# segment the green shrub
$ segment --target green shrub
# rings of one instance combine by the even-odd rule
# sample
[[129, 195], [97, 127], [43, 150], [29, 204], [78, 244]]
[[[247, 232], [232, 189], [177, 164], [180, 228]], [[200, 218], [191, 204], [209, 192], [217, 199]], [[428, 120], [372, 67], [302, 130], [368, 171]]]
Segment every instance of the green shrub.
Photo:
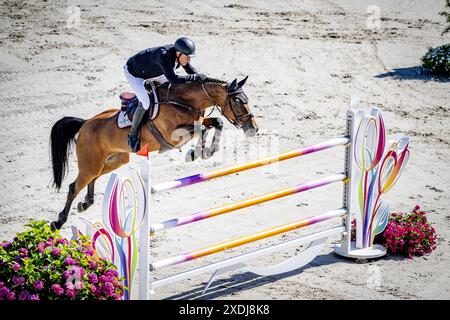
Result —
[[428, 52], [421, 58], [422, 64], [423, 67], [429, 69], [434, 73], [438, 74], [449, 75], [450, 77], [450, 43], [439, 47], [433, 48], [429, 48]]
[[22, 233], [18, 233], [12, 242], [3, 241], [0, 246], [0, 300], [58, 300], [75, 299], [79, 300], [94, 299], [122, 299], [124, 288], [121, 279], [113, 264], [97, 257], [91, 247], [89, 239], [81, 236], [79, 241], [69, 241], [59, 235], [59, 231], [53, 231], [45, 221], [36, 221], [26, 225], [31, 229]]

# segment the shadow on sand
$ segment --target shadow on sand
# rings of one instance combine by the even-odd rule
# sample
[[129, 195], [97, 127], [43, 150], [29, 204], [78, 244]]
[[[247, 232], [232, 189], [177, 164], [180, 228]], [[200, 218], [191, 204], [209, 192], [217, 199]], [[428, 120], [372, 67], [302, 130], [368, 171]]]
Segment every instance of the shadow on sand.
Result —
[[402, 80], [415, 80], [444, 82], [445, 83], [450, 82], [450, 77], [447, 76], [434, 74], [420, 66], [414, 66], [416, 67], [396, 68], [392, 69], [392, 71], [376, 75], [375, 78], [384, 78], [391, 77], [395, 79]]
[[354, 263], [353, 260], [349, 260], [341, 257], [333, 253], [317, 256], [312, 262], [305, 266], [298, 269], [281, 274], [270, 276], [259, 276], [249, 272], [239, 273], [231, 275], [230, 278], [214, 280], [208, 290], [203, 295], [202, 292], [206, 283], [203, 283], [196, 288], [185, 292], [168, 297], [164, 300], [208, 300], [215, 299], [226, 296], [232, 296], [239, 292], [275, 282], [281, 279], [297, 275], [301, 273], [308, 268], [329, 265], [340, 262]]

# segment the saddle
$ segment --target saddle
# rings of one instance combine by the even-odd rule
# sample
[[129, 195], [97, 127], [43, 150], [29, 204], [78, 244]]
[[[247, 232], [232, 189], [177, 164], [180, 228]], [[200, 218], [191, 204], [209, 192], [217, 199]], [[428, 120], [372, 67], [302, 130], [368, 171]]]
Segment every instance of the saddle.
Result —
[[[130, 126], [131, 126], [132, 121], [135, 109], [137, 108], [139, 101], [135, 93], [133, 92], [123, 92], [119, 97], [121, 101], [121, 110], [119, 114], [118, 121], [118, 125], [121, 129]], [[145, 116], [151, 115], [151, 120], [154, 120], [157, 116], [159, 112], [159, 101], [156, 88], [158, 87], [150, 80], [145, 80], [144, 85], [145, 89], [147, 90], [150, 102], [149, 108]]]
[[[144, 80], [144, 86], [148, 93], [150, 102], [149, 109], [145, 113], [142, 122], [146, 124], [160, 145], [160, 154], [174, 148], [174, 147], [166, 141], [154, 124], [153, 121], [157, 116], [159, 112], [159, 100], [157, 92], [157, 87], [161, 86], [161, 84], [156, 85], [150, 80]], [[139, 103], [137, 96], [132, 92], [125, 92], [120, 95], [121, 103], [121, 110], [118, 115], [117, 122], [119, 128], [125, 128], [131, 126], [134, 114], [135, 111]], [[149, 119], [150, 117], [150, 121], [146, 121]]]

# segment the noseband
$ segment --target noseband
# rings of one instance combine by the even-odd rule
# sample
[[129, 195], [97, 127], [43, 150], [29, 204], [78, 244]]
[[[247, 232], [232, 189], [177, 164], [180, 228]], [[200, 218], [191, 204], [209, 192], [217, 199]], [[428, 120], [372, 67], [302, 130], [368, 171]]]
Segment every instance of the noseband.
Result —
[[237, 114], [236, 111], [233, 106], [233, 103], [231, 103], [231, 100], [234, 96], [236, 100], [240, 100], [242, 104], [247, 104], [248, 102], [248, 98], [243, 91], [243, 90], [239, 89], [239, 90], [229, 93], [227, 93], [228, 103], [231, 111], [236, 121], [230, 121], [235, 127], [241, 126], [241, 127], [245, 125], [246, 123], [241, 120], [242, 118], [247, 117], [251, 119], [255, 116], [250, 112], [240, 115]]
[[[250, 112], [240, 115], [238, 115], [235, 110], [232, 103], [231, 104], [231, 100], [233, 97], [237, 97], [235, 99], [240, 100], [244, 104], [248, 103], [248, 98], [245, 94], [242, 89], [241, 89], [228, 93], [227, 94], [227, 98], [228, 104], [233, 115], [235, 119], [236, 120], [228, 119], [229, 118], [224, 115], [222, 108], [218, 108], [223, 116], [232, 124], [236, 127], [241, 127], [245, 125], [246, 123], [241, 120], [242, 118], [247, 117], [252, 118], [255, 116]], [[212, 103], [213, 106], [215, 107], [219, 106], [217, 104], [208, 92], [205, 87], [203, 83], [202, 82], [202, 87], [204, 91]], [[239, 99], [237, 96], [239, 95]]]

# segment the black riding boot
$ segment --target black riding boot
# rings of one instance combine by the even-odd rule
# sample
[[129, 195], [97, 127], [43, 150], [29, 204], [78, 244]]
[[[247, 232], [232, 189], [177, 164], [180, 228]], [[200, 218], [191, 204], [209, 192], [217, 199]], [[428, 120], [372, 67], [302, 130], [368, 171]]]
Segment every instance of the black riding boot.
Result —
[[128, 137], [128, 144], [131, 148], [133, 153], [139, 151], [140, 147], [139, 131], [142, 119], [146, 111], [143, 107], [141, 102], [139, 102], [134, 114], [133, 119], [132, 125]]

